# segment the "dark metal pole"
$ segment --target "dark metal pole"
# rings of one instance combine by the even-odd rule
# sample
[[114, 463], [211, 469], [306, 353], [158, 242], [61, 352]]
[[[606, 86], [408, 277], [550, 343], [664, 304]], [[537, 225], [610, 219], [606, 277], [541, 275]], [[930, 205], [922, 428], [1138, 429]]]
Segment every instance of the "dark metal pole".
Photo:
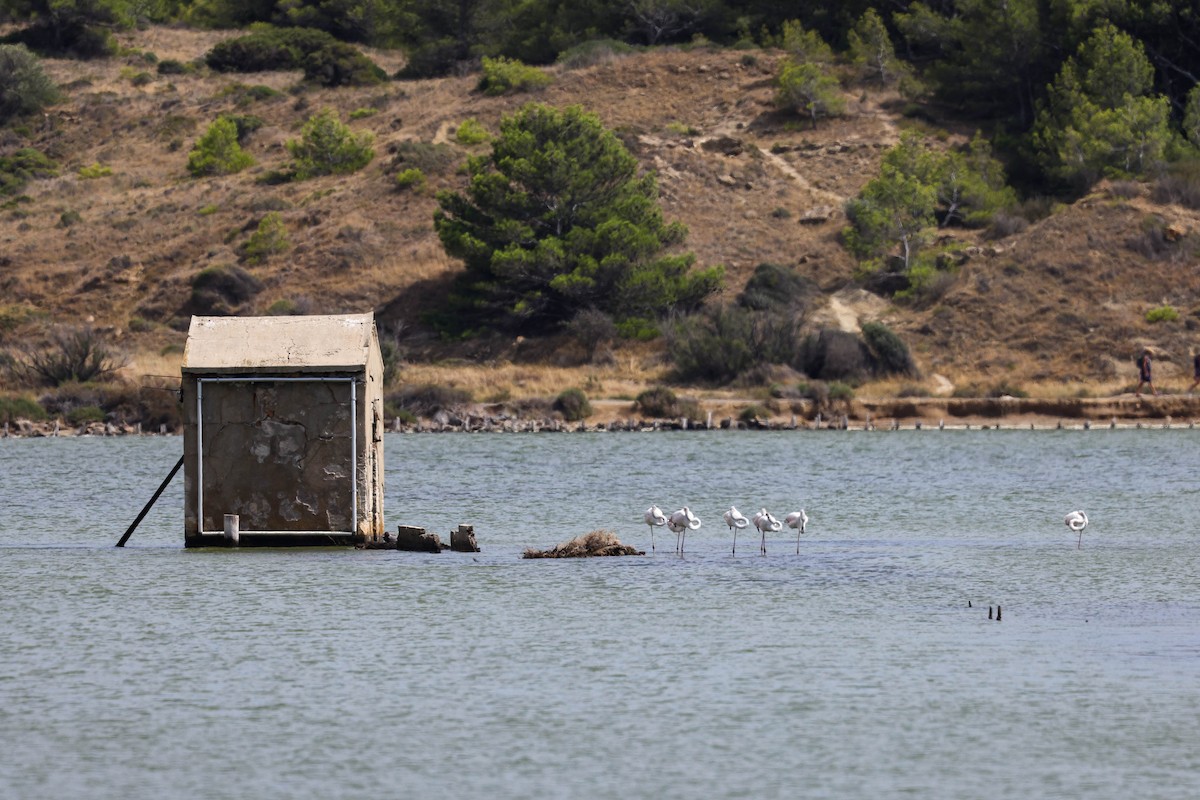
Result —
[[181, 456], [170, 472], [124, 534], [116, 545], [116, 547], [124, 547], [126, 542], [177, 473], [184, 463], [184, 456]]

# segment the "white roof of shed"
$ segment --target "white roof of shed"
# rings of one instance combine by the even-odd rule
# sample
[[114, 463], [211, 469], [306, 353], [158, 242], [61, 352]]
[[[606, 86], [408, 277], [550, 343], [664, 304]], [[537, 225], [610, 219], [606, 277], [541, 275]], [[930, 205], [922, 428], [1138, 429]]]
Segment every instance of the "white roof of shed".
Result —
[[197, 372], [249, 372], [268, 371], [297, 372], [358, 370], [368, 365], [371, 348], [376, 339], [373, 313], [348, 315], [281, 316], [263, 317], [192, 317], [182, 363], [182, 370]]

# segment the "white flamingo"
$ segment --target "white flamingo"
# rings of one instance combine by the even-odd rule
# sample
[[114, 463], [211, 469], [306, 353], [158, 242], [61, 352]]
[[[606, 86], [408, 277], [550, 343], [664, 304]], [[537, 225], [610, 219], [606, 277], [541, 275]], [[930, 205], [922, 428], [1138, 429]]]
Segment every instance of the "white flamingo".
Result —
[[734, 535], [733, 544], [733, 554], [736, 555], [736, 546], [737, 530], [746, 528], [750, 522], [733, 505], [723, 515], [724, 520], [727, 524]]
[[1079, 536], [1077, 543], [1077, 550], [1081, 545], [1082, 533], [1089, 521], [1087, 515], [1081, 510], [1077, 510], [1067, 514], [1064, 520], [1067, 527], [1074, 532], [1077, 532]]
[[803, 508], [798, 511], [791, 512], [785, 518], [785, 523], [790, 527], [797, 530], [797, 554], [799, 554], [800, 548], [800, 537], [805, 531], [809, 517]]
[[656, 505], [651, 505], [644, 513], [644, 520], [650, 529], [652, 540], [652, 552], [656, 551], [654, 540], [654, 528], [667, 525], [667, 519], [661, 509]]
[[775, 518], [764, 508], [753, 517], [753, 523], [761, 534], [760, 553], [766, 554], [765, 539], [765, 535], [768, 530], [772, 532], [777, 532], [782, 529], [783, 523]]
[[701, 521], [691, 512], [689, 507], [685, 506], [671, 515], [667, 523], [669, 529], [677, 535], [677, 553], [682, 555], [687, 530], [698, 530], [701, 526]]

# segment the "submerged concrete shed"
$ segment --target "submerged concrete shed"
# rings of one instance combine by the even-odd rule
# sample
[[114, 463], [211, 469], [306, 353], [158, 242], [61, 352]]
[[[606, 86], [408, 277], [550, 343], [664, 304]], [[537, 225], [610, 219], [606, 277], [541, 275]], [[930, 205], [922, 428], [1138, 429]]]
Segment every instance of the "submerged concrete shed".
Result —
[[377, 537], [383, 534], [383, 363], [372, 313], [355, 315], [263, 317], [192, 317], [182, 367], [185, 491], [185, 546], [225, 545], [224, 514], [239, 514], [241, 545], [296, 545], [349, 544]]

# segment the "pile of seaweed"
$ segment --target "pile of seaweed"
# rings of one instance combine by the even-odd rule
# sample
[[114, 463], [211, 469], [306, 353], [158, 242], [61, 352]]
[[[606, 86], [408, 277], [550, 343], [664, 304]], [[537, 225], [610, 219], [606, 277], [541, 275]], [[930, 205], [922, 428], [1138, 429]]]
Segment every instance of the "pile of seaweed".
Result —
[[632, 546], [622, 544], [613, 531], [595, 530], [547, 550], [528, 548], [523, 552], [523, 558], [573, 558], [605, 556], [645, 555], [644, 551], [640, 551]]

